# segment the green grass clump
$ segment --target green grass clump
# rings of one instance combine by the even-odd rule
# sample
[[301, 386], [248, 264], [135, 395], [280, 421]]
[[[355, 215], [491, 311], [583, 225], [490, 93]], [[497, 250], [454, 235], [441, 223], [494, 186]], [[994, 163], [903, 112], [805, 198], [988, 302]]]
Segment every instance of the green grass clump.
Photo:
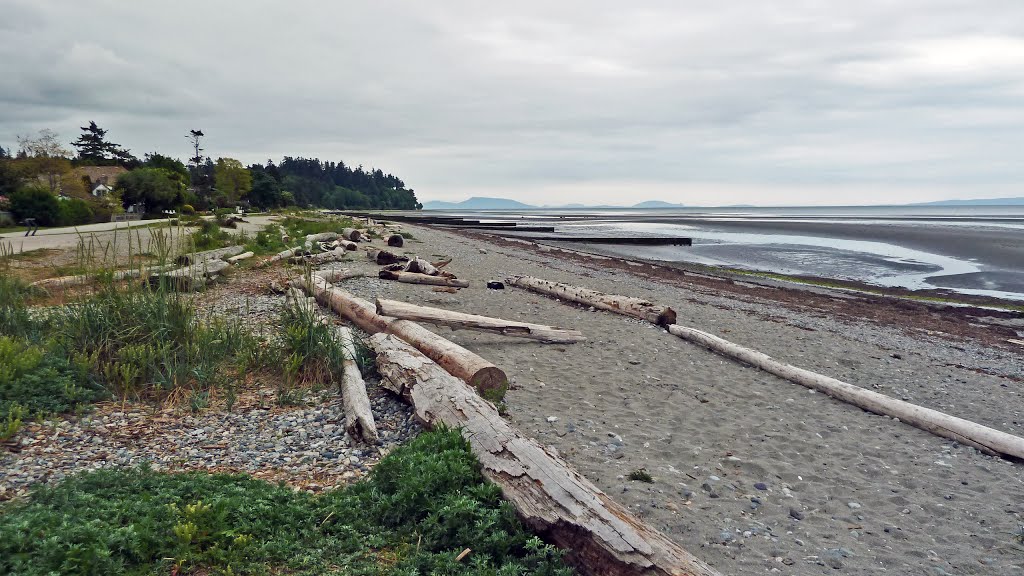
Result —
[[192, 233], [191, 238], [191, 243], [193, 250], [198, 251], [209, 250], [233, 245], [236, 241], [232, 235], [221, 228], [217, 221], [207, 220], [202, 220], [198, 230]]
[[[371, 574], [568, 575], [557, 550], [527, 533], [509, 504], [500, 499], [500, 489], [482, 479], [478, 465], [458, 431], [441, 430], [426, 433], [382, 460], [367, 479], [344, 489], [317, 496], [239, 475], [163, 474], [144, 469], [92, 472], [73, 477], [56, 486], [37, 488], [29, 500], [0, 506], [0, 573], [15, 575], [201, 573], [230, 574]], [[465, 547], [473, 551], [459, 563], [454, 559]]]
[[0, 335], [0, 417], [19, 411], [16, 406], [22, 408], [25, 415], [38, 415], [71, 411], [81, 404], [91, 402], [108, 396], [89, 374], [88, 367], [76, 354], [69, 356], [55, 346], [33, 344], [21, 338]]
[[628, 479], [632, 481], [638, 481], [648, 483], [653, 483], [654, 479], [645, 468], [640, 468], [635, 470], [629, 474]]

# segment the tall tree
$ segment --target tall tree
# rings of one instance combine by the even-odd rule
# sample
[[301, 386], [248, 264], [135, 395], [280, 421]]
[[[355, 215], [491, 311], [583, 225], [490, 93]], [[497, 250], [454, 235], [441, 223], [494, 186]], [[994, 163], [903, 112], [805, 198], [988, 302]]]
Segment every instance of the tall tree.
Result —
[[31, 176], [44, 176], [51, 193], [56, 194], [60, 189], [61, 175], [70, 170], [69, 151], [63, 147], [57, 133], [48, 129], [41, 129], [36, 137], [28, 136], [17, 136], [20, 149], [19, 158], [28, 160], [29, 167], [27, 171]]
[[100, 165], [125, 164], [137, 164], [138, 160], [127, 150], [115, 143], [109, 142], [106, 138], [107, 130], [100, 128], [94, 121], [90, 121], [88, 126], [81, 127], [82, 133], [72, 145], [78, 150], [78, 159], [85, 164]]
[[218, 158], [214, 170], [215, 186], [216, 190], [223, 194], [231, 201], [238, 201], [247, 195], [252, 187], [252, 179], [249, 172], [240, 161], [230, 158]]

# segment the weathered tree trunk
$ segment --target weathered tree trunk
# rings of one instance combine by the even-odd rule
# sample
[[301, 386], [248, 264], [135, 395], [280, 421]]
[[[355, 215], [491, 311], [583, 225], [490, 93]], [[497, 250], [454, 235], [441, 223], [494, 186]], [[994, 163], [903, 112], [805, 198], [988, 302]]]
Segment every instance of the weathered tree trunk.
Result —
[[[100, 276], [99, 274], [84, 274], [43, 279], [31, 283], [30, 286], [37, 286], [43, 288], [65, 287], [89, 284]], [[111, 274], [111, 279], [115, 281], [134, 278], [147, 274], [155, 274], [176, 268], [177, 264], [170, 264], [168, 265], [138, 269], [132, 269], [116, 271]]]
[[362, 237], [362, 233], [357, 229], [349, 228], [345, 228], [342, 232], [342, 237], [349, 241], [356, 242], [360, 241]]
[[362, 378], [356, 359], [356, 352], [353, 332], [347, 327], [337, 327], [336, 332], [340, 340], [344, 354], [342, 382], [341, 386], [346, 423], [346, 430], [351, 437], [360, 438], [367, 443], [372, 444], [377, 441], [378, 435], [365, 384]]
[[389, 251], [382, 250], [370, 249], [367, 253], [368, 259], [374, 261], [379, 265], [385, 265], [408, 261], [408, 257], [397, 255]]
[[417, 257], [415, 257], [407, 263], [405, 267], [406, 272], [418, 273], [436, 277], [441, 272], [433, 264]]
[[178, 257], [175, 261], [178, 264], [183, 266], [201, 263], [206, 261], [218, 259], [239, 254], [245, 251], [243, 246], [228, 247], [199, 252], [184, 254]]
[[743, 362], [795, 383], [818, 391], [871, 412], [896, 418], [913, 426], [976, 448], [990, 454], [1004, 455], [1024, 459], [1024, 438], [1019, 437], [950, 415], [903, 401], [826, 376], [780, 362], [765, 354], [733, 343], [708, 333], [691, 328], [672, 324], [667, 327], [670, 333], [724, 355]]
[[404, 243], [404, 237], [399, 234], [392, 234], [387, 238], [387, 242], [388, 246], [395, 247], [403, 247]]
[[262, 262], [261, 266], [266, 266], [281, 260], [295, 256], [302, 253], [302, 247], [297, 246], [295, 247], [286, 249], [276, 254], [263, 262]]
[[209, 260], [199, 263], [150, 276], [148, 281], [151, 286], [157, 286], [164, 284], [173, 289], [185, 291], [196, 290], [205, 286], [208, 280], [214, 277], [223, 270], [229, 267], [228, 263], [222, 260]]
[[334, 283], [348, 279], [362, 277], [366, 274], [359, 272], [352, 271], [346, 268], [333, 268], [331, 269], [317, 271], [315, 274], [329, 283]]
[[642, 299], [624, 296], [606, 294], [585, 288], [524, 276], [513, 276], [506, 281], [510, 285], [531, 290], [536, 292], [579, 303], [593, 306], [600, 309], [647, 320], [657, 325], [666, 326], [675, 323], [676, 313], [672, 308], [658, 305]]
[[424, 274], [409, 272], [386, 270], [381, 270], [378, 275], [382, 279], [392, 280], [405, 283], [463, 288], [469, 287], [469, 281], [441, 276], [431, 276]]
[[563, 329], [550, 326], [507, 320], [428, 307], [397, 301], [377, 298], [376, 303], [377, 314], [403, 319], [417, 321], [446, 326], [456, 329], [460, 328], [488, 332], [554, 343], [575, 343], [586, 339], [579, 331]]
[[337, 261], [343, 259], [347, 252], [344, 248], [339, 247], [327, 252], [319, 253], [304, 259], [305, 262], [315, 265]]
[[369, 341], [375, 351], [383, 385], [403, 396], [414, 408], [418, 418], [431, 427], [442, 424], [461, 430], [481, 464], [483, 475], [500, 487], [506, 500], [511, 502], [524, 522], [546, 540], [568, 551], [566, 558], [584, 575], [684, 575], [707, 576], [717, 575], [716, 571], [631, 514], [627, 509], [613, 501], [551, 450], [524, 436], [501, 417], [492, 404], [476, 396], [469, 387], [405, 343], [391, 335], [375, 334]]
[[337, 239], [339, 235], [333, 232], [325, 232], [323, 233], [311, 234], [306, 236], [304, 245], [307, 250], [311, 250], [315, 242], [323, 242]]
[[373, 304], [355, 296], [325, 281], [323, 277], [313, 274], [309, 284], [304, 277], [293, 281], [296, 285], [312, 293], [321, 304], [329, 307], [368, 333], [386, 332], [396, 335], [422, 352], [452, 374], [468, 382], [482, 394], [490, 398], [501, 399], [507, 389], [508, 379], [504, 372], [488, 361], [458, 345], [433, 333], [414, 322], [378, 315]]
[[340, 245], [347, 250], [354, 251], [358, 250], [358, 245], [354, 242], [346, 240], [340, 240]]
[[249, 251], [227, 258], [227, 262], [232, 263], [236, 263], [243, 260], [253, 257], [255, 255], [253, 251]]

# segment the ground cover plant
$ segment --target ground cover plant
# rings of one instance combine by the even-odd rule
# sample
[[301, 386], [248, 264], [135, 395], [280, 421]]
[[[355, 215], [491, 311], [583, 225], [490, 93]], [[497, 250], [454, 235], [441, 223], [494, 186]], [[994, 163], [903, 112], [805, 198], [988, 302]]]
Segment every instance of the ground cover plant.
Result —
[[[363, 482], [317, 496], [239, 475], [165, 474], [143, 468], [92, 472], [73, 477], [58, 485], [39, 487], [27, 501], [0, 505], [0, 573], [16, 575], [71, 574], [370, 574], [569, 575], [557, 550], [534, 537], [520, 524], [511, 506], [500, 498], [500, 489], [484, 480], [466, 442], [457, 431], [443, 429], [425, 433], [383, 459]], [[466, 547], [472, 551], [459, 559]]]

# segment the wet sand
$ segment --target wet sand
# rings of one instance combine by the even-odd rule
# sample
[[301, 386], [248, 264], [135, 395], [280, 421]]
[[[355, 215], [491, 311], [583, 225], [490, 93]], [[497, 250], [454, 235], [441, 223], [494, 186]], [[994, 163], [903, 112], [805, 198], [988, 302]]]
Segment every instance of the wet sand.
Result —
[[[1024, 465], [989, 456], [885, 417], [876, 416], [689, 344], [648, 323], [564, 303], [519, 289], [487, 290], [483, 282], [520, 273], [648, 299], [677, 308], [679, 323], [703, 329], [797, 365], [1019, 435], [1024, 435], [1024, 349], [1007, 343], [999, 331], [989, 341], [829, 314], [760, 297], [721, 291], [700, 283], [672, 282], [627, 273], [596, 260], [565, 258], [512, 243], [495, 243], [422, 227], [402, 226], [416, 237], [404, 250], [429, 259], [454, 258], [448, 269], [473, 283], [454, 295], [370, 277], [345, 282], [345, 288], [367, 298], [380, 296], [466, 312], [547, 323], [582, 330], [590, 339], [578, 345], [549, 345], [466, 331], [435, 330], [501, 366], [513, 381], [507, 400], [510, 419], [525, 433], [551, 445], [607, 493], [725, 574], [781, 573], [786, 574], [1023, 574], [1024, 547], [1012, 535], [1024, 520]], [[628, 473], [643, 467], [655, 478], [653, 485], [627, 480]], [[377, 267], [358, 258], [346, 265], [375, 274]], [[989, 334], [980, 319], [974, 333]]]

